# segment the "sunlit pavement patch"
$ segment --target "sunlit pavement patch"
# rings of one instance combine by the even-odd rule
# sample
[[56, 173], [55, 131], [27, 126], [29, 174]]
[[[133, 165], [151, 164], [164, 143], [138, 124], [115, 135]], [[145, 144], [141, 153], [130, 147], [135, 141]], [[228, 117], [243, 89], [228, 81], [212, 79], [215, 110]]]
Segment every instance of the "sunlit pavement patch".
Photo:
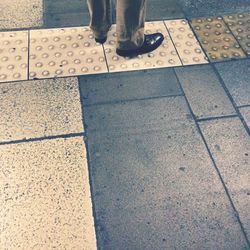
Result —
[[238, 41], [243, 49], [247, 54], [249, 57], [250, 55], [250, 12], [248, 13], [244, 13], [232, 15], [228, 15], [223, 17], [225, 21], [228, 25], [230, 29], [235, 36]]
[[0, 82], [16, 81], [21, 80], [27, 80], [28, 76], [28, 31], [18, 31], [16, 32], [1, 32], [0, 35]]
[[156, 32], [162, 32], [165, 37], [163, 44], [156, 50], [150, 53], [144, 55], [140, 55], [134, 58], [125, 58], [121, 57], [116, 54], [116, 35], [117, 37], [116, 29], [116, 25], [112, 26], [111, 33], [109, 36], [107, 43], [104, 44], [105, 51], [107, 59], [109, 70], [111, 72], [131, 71], [135, 70], [155, 68], [171, 67], [176, 66], [180, 66], [181, 62], [179, 58], [172, 42], [167, 31], [163, 21], [157, 22], [147, 22], [145, 26], [145, 33], [150, 34]]
[[34, 142], [5, 145], [0, 145], [1, 177], [0, 186], [1, 194], [0, 198], [1, 210], [0, 224], [1, 226], [1, 249], [77, 249], [96, 250], [96, 240], [93, 217], [89, 181], [89, 177], [87, 163], [86, 150], [82, 137], [75, 138], [46, 140]]
[[95, 42], [94, 37], [89, 27], [77, 27], [73, 28], [52, 29], [40, 30], [32, 30], [30, 34], [30, 66], [29, 79], [39, 78], [46, 78], [81, 75], [88, 74], [95, 74], [108, 72], [103, 51], [103, 47]]
[[183, 65], [202, 64], [208, 63], [208, 61], [206, 57], [194, 35], [189, 25], [187, 20], [181, 19], [177, 20], [164, 21], [169, 31], [170, 35], [172, 38], [175, 46], [177, 50], [183, 64]]
[[60, 78], [62, 79], [39, 80], [35, 81], [17, 82], [11, 84], [3, 83], [0, 86], [0, 115], [1, 119], [0, 124], [0, 142], [5, 142], [26, 139], [52, 136], [62, 134], [79, 133], [83, 133], [82, 115], [79, 98], [78, 83], [76, 78]]
[[192, 19], [191, 24], [208, 56], [211, 61], [220, 61], [230, 59], [244, 58], [245, 54], [231, 32], [226, 25], [221, 17], [211, 17], [207, 18]]

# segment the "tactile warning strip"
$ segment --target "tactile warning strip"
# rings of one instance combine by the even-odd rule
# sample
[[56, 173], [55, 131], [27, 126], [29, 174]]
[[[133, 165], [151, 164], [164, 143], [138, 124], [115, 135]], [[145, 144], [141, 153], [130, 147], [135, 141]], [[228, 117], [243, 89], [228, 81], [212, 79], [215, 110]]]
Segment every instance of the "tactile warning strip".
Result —
[[27, 80], [28, 78], [28, 31], [18, 31], [16, 32], [1, 32], [0, 35], [0, 82]]
[[223, 17], [225, 21], [228, 25], [230, 29], [235, 36], [237, 40], [240, 44], [244, 51], [250, 56], [250, 13], [242, 13], [240, 14], [231, 15], [225, 16]]
[[183, 65], [202, 64], [208, 63], [208, 59], [207, 58], [195, 37], [189, 25], [187, 20], [181, 19], [177, 20], [174, 20], [164, 21], [166, 25], [171, 36], [178, 53], [183, 64]]
[[95, 74], [108, 72], [106, 64], [105, 57], [102, 45], [95, 42], [94, 37], [89, 27], [75, 27], [71, 28], [52, 29], [36, 30], [32, 30], [30, 34], [30, 67], [29, 78], [33, 79], [69, 76], [91, 74]]
[[150, 53], [144, 55], [140, 55], [134, 58], [125, 58], [121, 57], [116, 54], [116, 39], [117, 35], [116, 30], [116, 26], [114, 25], [112, 26], [108, 40], [104, 45], [107, 60], [110, 73], [111, 72], [131, 71], [154, 68], [173, 67], [182, 65], [163, 21], [158, 21], [156, 22], [145, 22], [145, 33], [150, 34], [156, 32], [160, 32], [164, 34], [165, 39], [162, 45], [156, 50]]
[[225, 23], [221, 17], [208, 17], [210, 18], [194, 19], [190, 22], [192, 26], [208, 56], [211, 61], [218, 61], [230, 59], [242, 58], [246, 57], [243, 51], [231, 32], [227, 27]]

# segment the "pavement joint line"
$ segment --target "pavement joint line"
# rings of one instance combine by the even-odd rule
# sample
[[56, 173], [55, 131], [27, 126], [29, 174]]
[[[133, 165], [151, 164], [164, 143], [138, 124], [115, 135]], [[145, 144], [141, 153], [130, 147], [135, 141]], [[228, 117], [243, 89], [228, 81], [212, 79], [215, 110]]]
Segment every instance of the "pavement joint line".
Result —
[[245, 108], [249, 107], [250, 109], [250, 104], [245, 105], [237, 106], [240, 110], [240, 108]]
[[108, 105], [119, 104], [132, 102], [148, 100], [152, 100], [166, 98], [171, 98], [184, 96], [184, 94], [178, 94], [174, 95], [167, 95], [151, 97], [140, 98], [128, 99], [113, 101], [107, 102], [109, 101], [105, 102], [101, 102], [92, 104], [84, 104], [84, 107], [90, 107], [102, 105]]
[[[190, 104], [186, 96], [184, 96], [195, 124], [201, 137], [204, 144], [206, 148], [210, 158], [216, 171], [219, 178], [222, 184], [226, 194], [228, 198], [230, 203], [233, 210], [233, 214], [236, 218], [239, 224], [244, 237], [249, 248], [250, 250], [250, 242], [242, 222], [241, 221], [239, 214], [235, 206], [231, 196], [222, 176], [220, 172], [219, 168], [216, 163], [215, 159], [214, 159], [204, 135], [203, 134], [199, 124], [193, 112]], [[184, 92], [180, 81], [176, 72], [175, 70], [174, 72], [175, 74], [183, 91]]]
[[28, 29], [28, 54], [27, 69], [27, 80], [29, 80], [30, 65], [30, 32]]
[[93, 185], [94, 182], [93, 177], [90, 173], [92, 173], [90, 155], [88, 143], [88, 127], [85, 122], [83, 98], [82, 93], [80, 88], [79, 79], [78, 80], [78, 89], [80, 97], [80, 101], [82, 117], [82, 122], [85, 133], [84, 133], [86, 140], [85, 139], [86, 152], [87, 164], [89, 177], [89, 181], [91, 197], [90, 196], [92, 207], [92, 211], [94, 222], [94, 228], [95, 232], [96, 242], [97, 249], [101, 249], [100, 237], [97, 230], [98, 228], [98, 222], [96, 210], [96, 207], [94, 199], [92, 198], [94, 194], [94, 190]]
[[27, 143], [32, 142], [37, 142], [47, 140], [60, 139], [64, 139], [78, 137], [86, 137], [86, 133], [84, 132], [80, 133], [74, 133], [58, 135], [49, 136], [33, 138], [23, 139], [11, 141], [0, 141], [0, 146], [8, 145], [13, 144]]
[[[174, 46], [176, 52], [182, 65], [181, 64], [182, 68], [184, 66], [183, 61], [182, 61], [179, 53], [173, 40], [172, 36], [171, 36], [168, 28], [165, 22], [164, 21], [163, 19], [163, 23], [169, 35], [171, 41]], [[174, 19], [177, 20], [183, 20], [181, 19]]]
[[248, 134], [249, 136], [250, 134], [250, 129], [247, 124], [237, 106], [233, 98], [230, 93], [230, 92], [224, 82], [224, 81], [220, 75], [216, 67], [213, 64], [211, 65], [218, 78], [221, 85], [226, 93], [232, 104], [238, 116], [242, 123]]
[[235, 118], [239, 116], [236, 114], [233, 115], [218, 116], [212, 117], [200, 118], [196, 118], [196, 121], [199, 122], [203, 122], [207, 121], [218, 120], [224, 119]]

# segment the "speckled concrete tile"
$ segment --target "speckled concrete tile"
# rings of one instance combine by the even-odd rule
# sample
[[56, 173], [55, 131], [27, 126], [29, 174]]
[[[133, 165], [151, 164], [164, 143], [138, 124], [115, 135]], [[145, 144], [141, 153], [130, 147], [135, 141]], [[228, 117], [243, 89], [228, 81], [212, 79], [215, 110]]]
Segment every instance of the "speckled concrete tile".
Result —
[[1, 194], [0, 198], [1, 208], [0, 226], [1, 240], [1, 249], [56, 249], [60, 250], [67, 249], [71, 249], [96, 250], [96, 240], [93, 220], [90, 189], [88, 175], [88, 171], [85, 146], [82, 137], [77, 138], [50, 140], [46, 140], [38, 142], [25, 143], [0, 146], [1, 179], [0, 186]]
[[24, 28], [31, 27], [38, 27], [43, 25], [43, 0], [10, 0], [12, 1], [6, 0], [1, 0], [0, 3], [0, 15], [1, 19], [0, 24], [0, 29]]
[[78, 83], [76, 78], [61, 78], [63, 79], [19, 82], [8, 84], [8, 83], [0, 85], [0, 115], [1, 119], [0, 126], [0, 142], [8, 141], [47, 136], [72, 133], [83, 132], [82, 118], [80, 100], [78, 88]]
[[121, 249], [121, 245], [128, 249], [162, 250], [167, 249], [247, 249], [246, 243], [229, 201], [222, 186], [203, 142], [192, 119], [186, 103], [184, 97], [169, 97], [157, 99], [129, 102], [112, 105], [85, 107], [85, 118], [87, 116], [89, 157], [91, 164], [93, 198], [95, 202], [98, 238], [101, 249]]
[[28, 31], [18, 31], [16, 32], [1, 32], [0, 35], [0, 82], [27, 80], [28, 78]]
[[191, 67], [184, 67], [175, 69], [180, 82], [181, 83], [188, 100], [194, 113], [197, 118], [205, 118], [217, 116], [222, 116], [236, 114], [236, 112], [231, 102], [223, 88], [217, 76], [214, 71], [210, 65], [198, 65]]
[[193, 33], [193, 32], [190, 27], [187, 20], [183, 19], [177, 19], [179, 20], [174, 20], [164, 21], [167, 27], [181, 60], [184, 66], [185, 65], [200, 64], [204, 64], [208, 63], [208, 60]]
[[230, 119], [226, 119], [201, 123], [201, 127], [210, 149], [227, 187], [235, 205], [248, 236], [250, 238], [250, 212], [249, 214], [250, 206], [250, 174], [249, 170], [250, 162], [250, 141], [247, 132], [238, 118], [232, 118]]
[[228, 15], [223, 17], [225, 21], [228, 25], [230, 29], [233, 33], [240, 44], [241, 46], [247, 54], [249, 57], [250, 55], [250, 12], [246, 13], [243, 13], [231, 15]]
[[89, 27], [75, 27], [73, 28], [50, 29], [38, 30], [34, 30], [30, 31], [30, 70], [29, 75], [30, 79], [39, 78], [47, 78], [67, 76], [71, 76], [89, 74], [107, 73], [108, 72], [102, 45], [95, 42], [93, 34]]
[[244, 107], [240, 108], [240, 111], [243, 117], [249, 128], [250, 130], [250, 106], [248, 107]]
[[194, 30], [198, 37], [207, 55], [211, 61], [219, 61], [231, 59], [235, 59], [244, 58], [245, 54], [231, 32], [226, 25], [221, 17], [208, 17], [206, 18], [200, 18], [191, 20], [191, 25], [193, 26]]
[[156, 32], [162, 32], [165, 37], [163, 44], [156, 50], [150, 53], [144, 55], [140, 55], [134, 58], [127, 58], [121, 57], [116, 54], [116, 35], [117, 37], [116, 29], [116, 25], [113, 25], [111, 29], [110, 34], [107, 41], [104, 45], [106, 57], [108, 63], [109, 71], [112, 72], [130, 71], [146, 69], [155, 68], [172, 67], [181, 65], [181, 62], [179, 58], [165, 26], [163, 21], [158, 21], [154, 22], [145, 22], [145, 33], [150, 34]]

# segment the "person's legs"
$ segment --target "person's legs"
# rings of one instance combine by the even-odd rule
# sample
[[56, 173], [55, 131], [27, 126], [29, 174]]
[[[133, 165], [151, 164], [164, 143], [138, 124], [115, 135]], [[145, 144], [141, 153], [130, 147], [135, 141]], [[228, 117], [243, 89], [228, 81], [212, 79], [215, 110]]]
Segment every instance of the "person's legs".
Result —
[[118, 32], [117, 47], [118, 49], [127, 50], [136, 49], [142, 46], [144, 41], [144, 30], [145, 16], [146, 0], [117, 0], [117, 34]]
[[90, 21], [90, 27], [92, 30], [95, 36], [95, 38], [100, 39], [107, 37], [107, 34], [112, 24], [111, 2], [111, 0], [87, 0], [90, 16], [91, 20]]

